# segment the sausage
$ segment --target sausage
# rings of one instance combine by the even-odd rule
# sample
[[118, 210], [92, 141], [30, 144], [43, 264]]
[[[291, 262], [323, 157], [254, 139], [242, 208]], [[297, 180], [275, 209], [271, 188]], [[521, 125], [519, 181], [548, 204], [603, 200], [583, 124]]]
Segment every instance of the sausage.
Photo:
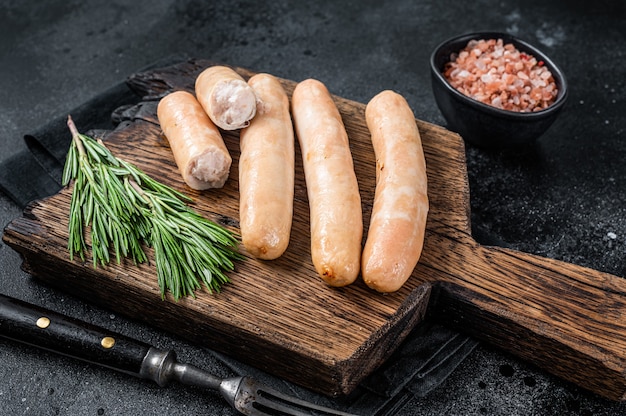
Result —
[[240, 198], [240, 226], [242, 241], [247, 251], [258, 258], [270, 260], [280, 257], [288, 247], [290, 236], [293, 216], [295, 144], [288, 97], [279, 81], [270, 74], [257, 74], [249, 79], [248, 83], [254, 89], [259, 101], [259, 107], [256, 115], [248, 127], [240, 132], [239, 186]]
[[228, 67], [219, 65], [207, 68], [196, 78], [195, 87], [195, 93], [198, 100], [213, 123], [224, 130], [234, 130], [246, 127], [251, 119], [255, 116], [257, 101], [254, 91], [237, 72]]
[[210, 120], [194, 96], [190, 93], [183, 91], [176, 91], [162, 98], [157, 107], [157, 116], [163, 132], [168, 140], [174, 156], [175, 161], [186, 184], [192, 188], [198, 190], [222, 187], [228, 178], [232, 160], [218, 129]]
[[426, 165], [419, 133], [413, 113], [405, 99], [400, 95], [391, 91], [383, 91], [373, 98], [366, 107], [365, 115], [376, 157], [376, 184], [374, 202], [367, 236], [363, 251], [361, 270], [363, 279], [369, 287], [381, 292], [392, 292], [397, 290], [405, 283], [412, 273], [421, 255], [429, 206], [427, 191]]
[[318, 80], [309, 79], [299, 83], [294, 90], [292, 97], [292, 114], [297, 135], [301, 150], [310, 211], [311, 247], [312, 262], [320, 276], [328, 285], [338, 287], [350, 284], [356, 280], [360, 269], [361, 247], [363, 228], [361, 200], [347, 134], [340, 114], [325, 85]]

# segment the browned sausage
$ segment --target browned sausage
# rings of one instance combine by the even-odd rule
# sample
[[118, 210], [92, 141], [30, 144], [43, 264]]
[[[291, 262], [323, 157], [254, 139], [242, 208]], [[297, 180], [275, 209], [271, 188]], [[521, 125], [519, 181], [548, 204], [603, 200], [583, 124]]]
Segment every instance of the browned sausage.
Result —
[[178, 91], [169, 94], [160, 100], [157, 110], [158, 120], [165, 135], [169, 142], [176, 163], [184, 180], [191, 188], [199, 190], [222, 187], [228, 178], [232, 160], [217, 127], [211, 121], [193, 95], [184, 91]]
[[257, 74], [249, 79], [248, 83], [254, 89], [260, 103], [256, 115], [247, 128], [241, 130], [240, 137], [241, 154], [239, 164], [240, 222], [242, 241], [247, 251], [257, 257], [269, 260], [277, 258], [287, 249], [290, 237], [293, 214], [294, 180], [294, 133], [290, 115], [289, 100], [280, 82], [273, 75]]
[[324, 84], [317, 80], [309, 79], [297, 84], [292, 96], [292, 113], [297, 134], [301, 149], [310, 210], [311, 244], [312, 261], [317, 271], [325, 282], [332, 286], [344, 286], [353, 282], [357, 277], [360, 269], [361, 243], [363, 227], [361, 201], [347, 134], [340, 114], [333, 100]]
[[427, 183], [426, 166], [420, 136], [413, 113], [405, 99], [400, 95], [391, 91], [383, 91], [373, 98], [366, 107], [366, 118], [376, 156], [376, 186], [374, 203], [367, 237], [362, 256], [362, 277], [368, 286], [380, 292], [392, 292], [398, 290], [411, 275], [421, 255], [429, 206], [427, 194]]
[[196, 79], [195, 88], [196, 97], [214, 124], [225, 130], [234, 130], [246, 127], [251, 119], [255, 116], [257, 100], [253, 90], [237, 72], [227, 66], [213, 66], [204, 70]]

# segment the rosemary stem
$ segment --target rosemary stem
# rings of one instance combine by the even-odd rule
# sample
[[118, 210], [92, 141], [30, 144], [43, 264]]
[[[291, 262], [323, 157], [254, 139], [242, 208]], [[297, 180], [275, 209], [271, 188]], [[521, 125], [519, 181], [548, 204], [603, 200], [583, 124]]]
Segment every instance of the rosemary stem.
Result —
[[144, 200], [144, 202], [145, 200], [148, 204], [149, 202], [148, 198], [146, 198], [144, 190], [140, 187], [134, 179], [130, 178], [128, 180], [130, 184]]
[[147, 205], [149, 206], [151, 210], [154, 210], [154, 205], [152, 201], [147, 195], [145, 191], [141, 187], [134, 179], [130, 178], [128, 180], [130, 184], [133, 188]]
[[86, 155], [86, 151], [83, 144], [81, 139], [80, 138], [80, 133], [79, 133], [71, 116], [69, 114], [68, 117], [67, 124], [69, 128], [72, 135], [72, 138], [78, 149], [79, 153], [80, 156], [84, 156]]

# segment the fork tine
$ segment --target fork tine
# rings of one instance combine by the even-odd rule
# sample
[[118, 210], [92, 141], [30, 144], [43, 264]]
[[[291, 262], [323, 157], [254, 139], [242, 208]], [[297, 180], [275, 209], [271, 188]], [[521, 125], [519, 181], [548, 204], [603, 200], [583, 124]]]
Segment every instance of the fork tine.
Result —
[[289, 396], [271, 388], [255, 383], [249, 386], [256, 390], [256, 399], [253, 405], [255, 409], [263, 412], [267, 415], [278, 416], [309, 416], [313, 415], [328, 416], [357, 416], [352, 414], [317, 405], [300, 399]]

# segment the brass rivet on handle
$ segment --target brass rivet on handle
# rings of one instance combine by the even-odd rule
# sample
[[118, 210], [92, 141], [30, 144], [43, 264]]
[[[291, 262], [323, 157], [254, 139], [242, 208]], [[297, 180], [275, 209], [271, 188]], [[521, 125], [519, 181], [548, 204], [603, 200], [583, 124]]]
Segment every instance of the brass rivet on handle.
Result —
[[108, 349], [112, 348], [115, 344], [115, 339], [111, 337], [103, 337], [101, 341], [101, 346], [106, 349]]
[[40, 328], [43, 329], [47, 328], [50, 324], [51, 322], [49, 318], [45, 317], [41, 317], [36, 321], [36, 325]]

